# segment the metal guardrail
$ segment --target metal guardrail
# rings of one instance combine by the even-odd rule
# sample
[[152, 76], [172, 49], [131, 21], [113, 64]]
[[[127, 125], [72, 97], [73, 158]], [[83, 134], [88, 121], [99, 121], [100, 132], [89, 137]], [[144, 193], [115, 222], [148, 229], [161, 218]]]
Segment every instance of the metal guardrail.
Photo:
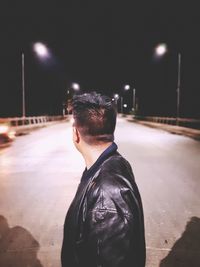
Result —
[[0, 118], [0, 122], [7, 123], [9, 123], [12, 128], [16, 130], [16, 132], [23, 130], [40, 127], [56, 121], [66, 120], [69, 117], [67, 116], [34, 116], [30, 117], [20, 117], [4, 118]]
[[199, 119], [183, 118], [177, 118], [179, 119], [172, 117], [159, 117], [141, 116], [136, 115], [131, 117], [134, 118], [136, 120], [148, 121], [149, 122], [160, 123], [164, 124], [173, 125], [185, 127], [197, 129], [200, 129], [200, 121]]

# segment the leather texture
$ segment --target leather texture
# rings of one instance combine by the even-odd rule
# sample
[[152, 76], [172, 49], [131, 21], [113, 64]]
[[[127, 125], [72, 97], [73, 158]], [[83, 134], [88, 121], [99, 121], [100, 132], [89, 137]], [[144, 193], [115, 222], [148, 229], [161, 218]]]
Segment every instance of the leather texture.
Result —
[[117, 152], [116, 152], [103, 162], [95, 174], [85, 181], [80, 183], [73, 201], [69, 209], [65, 220], [64, 229], [64, 234], [61, 257], [62, 263], [62, 267], [144, 267], [146, 255], [145, 244], [144, 221], [142, 203], [139, 191], [135, 181], [133, 173], [130, 164]]

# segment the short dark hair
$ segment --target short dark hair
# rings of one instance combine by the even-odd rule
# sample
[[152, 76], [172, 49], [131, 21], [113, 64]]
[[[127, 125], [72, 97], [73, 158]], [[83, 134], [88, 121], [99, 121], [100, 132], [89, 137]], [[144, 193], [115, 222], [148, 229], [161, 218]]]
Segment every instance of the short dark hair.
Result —
[[80, 95], [74, 95], [72, 102], [72, 112], [74, 120], [74, 125], [79, 131], [83, 139], [87, 143], [92, 144], [96, 144], [102, 142], [110, 142], [114, 141], [114, 132], [116, 124], [116, 116], [117, 114], [114, 102], [107, 96], [94, 92], [87, 93]]

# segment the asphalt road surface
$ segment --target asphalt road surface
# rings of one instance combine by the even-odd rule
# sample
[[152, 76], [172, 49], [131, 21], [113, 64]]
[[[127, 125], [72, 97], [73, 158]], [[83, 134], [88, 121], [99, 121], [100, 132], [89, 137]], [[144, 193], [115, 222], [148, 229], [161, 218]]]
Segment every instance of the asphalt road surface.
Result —
[[[81, 156], [74, 148], [71, 139], [72, 131], [70, 122], [56, 124], [31, 132], [26, 135], [18, 137], [11, 146], [0, 150], [0, 267], [6, 267], [10, 266], [17, 267], [60, 267], [60, 254], [65, 214], [74, 195], [82, 172], [84, 168], [84, 162]], [[132, 166], [143, 200], [145, 219], [147, 256], [147, 267], [200, 267], [200, 261], [200, 142], [183, 136], [173, 135], [164, 131], [129, 122], [121, 118], [117, 121], [116, 138], [120, 153], [128, 159]]]

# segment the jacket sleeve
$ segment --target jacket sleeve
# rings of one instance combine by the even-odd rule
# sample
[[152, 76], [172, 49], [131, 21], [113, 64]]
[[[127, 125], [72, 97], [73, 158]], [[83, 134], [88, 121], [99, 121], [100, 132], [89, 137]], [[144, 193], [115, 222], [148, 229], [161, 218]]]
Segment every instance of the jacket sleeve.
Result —
[[[136, 206], [132, 208], [126, 200], [130, 201], [129, 193], [125, 192], [125, 200], [123, 197], [123, 193], [115, 188], [110, 187], [109, 193], [99, 189], [99, 191], [92, 206], [88, 211], [85, 223], [85, 240], [84, 244], [85, 252], [83, 256], [85, 257], [87, 266], [110, 267], [117, 267], [121, 266], [125, 267], [130, 266], [130, 258], [132, 263], [131, 266], [139, 266], [135, 260], [135, 265], [133, 264], [134, 258], [134, 244], [131, 244], [134, 233], [138, 231], [137, 226], [134, 224], [133, 213], [137, 213]], [[135, 214], [136, 217], [139, 216]]]

